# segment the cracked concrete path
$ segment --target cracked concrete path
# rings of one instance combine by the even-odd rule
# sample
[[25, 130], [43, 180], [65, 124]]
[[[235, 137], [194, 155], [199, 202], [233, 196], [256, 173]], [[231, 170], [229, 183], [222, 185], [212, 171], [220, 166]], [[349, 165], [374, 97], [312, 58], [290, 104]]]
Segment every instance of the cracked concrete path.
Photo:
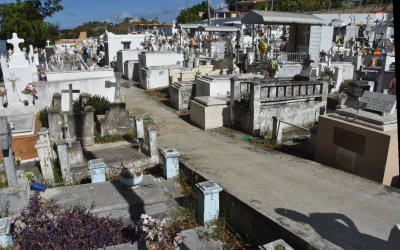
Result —
[[121, 89], [121, 93], [126, 96], [126, 104], [131, 114], [151, 117], [158, 131], [158, 139], [159, 147], [176, 148], [181, 154], [181, 161], [187, 166], [204, 177], [220, 184], [223, 189], [278, 224], [307, 241], [311, 246], [320, 249], [384, 249], [391, 229], [396, 223], [400, 223], [400, 193], [398, 189], [389, 188], [379, 184], [317, 163], [252, 145], [243, 140], [221, 134], [217, 131], [203, 131], [179, 117], [178, 112], [169, 107], [167, 102], [161, 102], [148, 95], [135, 83], [130, 89]]

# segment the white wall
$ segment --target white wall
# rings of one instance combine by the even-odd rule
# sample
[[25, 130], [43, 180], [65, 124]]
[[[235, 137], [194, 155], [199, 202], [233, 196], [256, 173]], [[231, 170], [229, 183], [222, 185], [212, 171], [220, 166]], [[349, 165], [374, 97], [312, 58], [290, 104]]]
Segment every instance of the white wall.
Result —
[[[105, 81], [115, 82], [114, 72], [111, 70], [95, 70], [97, 71], [53, 72], [47, 72], [47, 82], [39, 82], [38, 86], [38, 99], [35, 101], [38, 111], [46, 107], [50, 107], [52, 103], [52, 98], [54, 93], [61, 93], [61, 90], [68, 90], [70, 82], [71, 83], [73, 90], [80, 90], [80, 94], [84, 92], [94, 95], [100, 95], [108, 98], [110, 102], [114, 102], [115, 87], [109, 88], [105, 88]], [[67, 93], [62, 93], [62, 111], [67, 111], [69, 107], [68, 99], [70, 95]], [[79, 98], [79, 93], [74, 93], [73, 98], [74, 100]]]
[[[355, 24], [366, 24], [367, 22], [367, 18], [368, 14], [371, 16], [370, 23], [373, 27], [375, 25], [374, 21], [378, 19], [380, 21], [381, 21], [383, 17], [384, 22], [386, 20], [392, 20], [393, 18], [393, 14], [391, 13], [363, 13], [361, 14], [353, 14], [355, 19]], [[339, 18], [348, 24], [351, 22], [351, 13], [347, 13], [349, 14], [312, 14], [325, 20], [328, 24], [332, 22], [332, 20], [336, 19], [340, 19]]]
[[136, 34], [116, 35], [108, 31], [104, 39], [104, 42], [107, 43], [108, 51], [106, 51], [106, 64], [111, 65], [109, 64], [113, 61], [117, 61], [117, 52], [124, 49], [124, 47], [123, 42], [127, 42], [130, 41], [130, 49], [143, 49], [143, 46], [140, 44], [145, 41], [144, 40], [146, 35], [138, 34]]

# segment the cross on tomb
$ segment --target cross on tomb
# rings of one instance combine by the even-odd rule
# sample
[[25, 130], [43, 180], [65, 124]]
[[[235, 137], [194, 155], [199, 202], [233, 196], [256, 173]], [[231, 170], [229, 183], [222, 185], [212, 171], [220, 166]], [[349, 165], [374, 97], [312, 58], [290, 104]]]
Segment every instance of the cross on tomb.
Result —
[[118, 102], [121, 101], [120, 98], [120, 88], [122, 87], [126, 88], [130, 88], [130, 83], [128, 82], [121, 82], [121, 78], [122, 74], [121, 72], [116, 72], [115, 74], [116, 78], [116, 82], [106, 81], [105, 82], [105, 88], [108, 88], [115, 87], [115, 98], [114, 102]]
[[8, 79], [12, 84], [13, 91], [16, 92], [16, 85], [15, 83], [19, 80], [21, 79], [14, 76], [16, 75], [14, 73], [10, 73], [10, 78]]
[[73, 93], [80, 93], [80, 90], [73, 90], [72, 88], [72, 84], [69, 84], [69, 89], [67, 90], [63, 90], [60, 92], [65, 93], [69, 93], [69, 111], [72, 111], [73, 109]]
[[45, 42], [47, 43], [47, 47], [51, 46], [50, 45], [50, 41], [48, 40]]
[[13, 33], [12, 38], [13, 39], [9, 39], [8, 38], [7, 43], [9, 43], [13, 45], [13, 49], [15, 54], [20, 53], [21, 51], [19, 47], [19, 44], [24, 42], [24, 39], [22, 39], [18, 38], [17, 33]]

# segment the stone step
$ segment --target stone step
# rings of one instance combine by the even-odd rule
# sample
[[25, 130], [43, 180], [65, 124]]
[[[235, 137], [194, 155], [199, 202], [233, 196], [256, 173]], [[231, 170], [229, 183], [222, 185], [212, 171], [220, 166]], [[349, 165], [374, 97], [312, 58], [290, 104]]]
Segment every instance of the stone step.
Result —
[[125, 189], [117, 180], [99, 183], [94, 183], [54, 188], [49, 188], [42, 194], [43, 198], [54, 201], [64, 207], [69, 208], [78, 204], [90, 209], [92, 203], [96, 207], [91, 211], [102, 217], [107, 216], [114, 218], [122, 218], [124, 223], [128, 223], [132, 220], [139, 218], [141, 214], [145, 213], [155, 217], [164, 216], [168, 208], [168, 197], [159, 181], [150, 175], [145, 175], [142, 182], [136, 190]]

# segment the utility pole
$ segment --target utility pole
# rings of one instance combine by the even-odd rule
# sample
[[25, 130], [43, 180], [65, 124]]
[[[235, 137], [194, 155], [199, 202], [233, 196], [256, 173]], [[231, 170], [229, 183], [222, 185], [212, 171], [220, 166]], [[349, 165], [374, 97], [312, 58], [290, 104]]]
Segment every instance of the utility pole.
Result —
[[207, 0], [207, 5], [208, 19], [208, 25], [211, 26], [211, 22], [210, 7], [210, 0]]
[[188, 16], [189, 18], [188, 7], [188, 0], [186, 0], [186, 23], [188, 23], [188, 18], [189, 20]]
[[236, 14], [238, 11], [237, 0], [236, 0], [235, 8], [236, 10]]

